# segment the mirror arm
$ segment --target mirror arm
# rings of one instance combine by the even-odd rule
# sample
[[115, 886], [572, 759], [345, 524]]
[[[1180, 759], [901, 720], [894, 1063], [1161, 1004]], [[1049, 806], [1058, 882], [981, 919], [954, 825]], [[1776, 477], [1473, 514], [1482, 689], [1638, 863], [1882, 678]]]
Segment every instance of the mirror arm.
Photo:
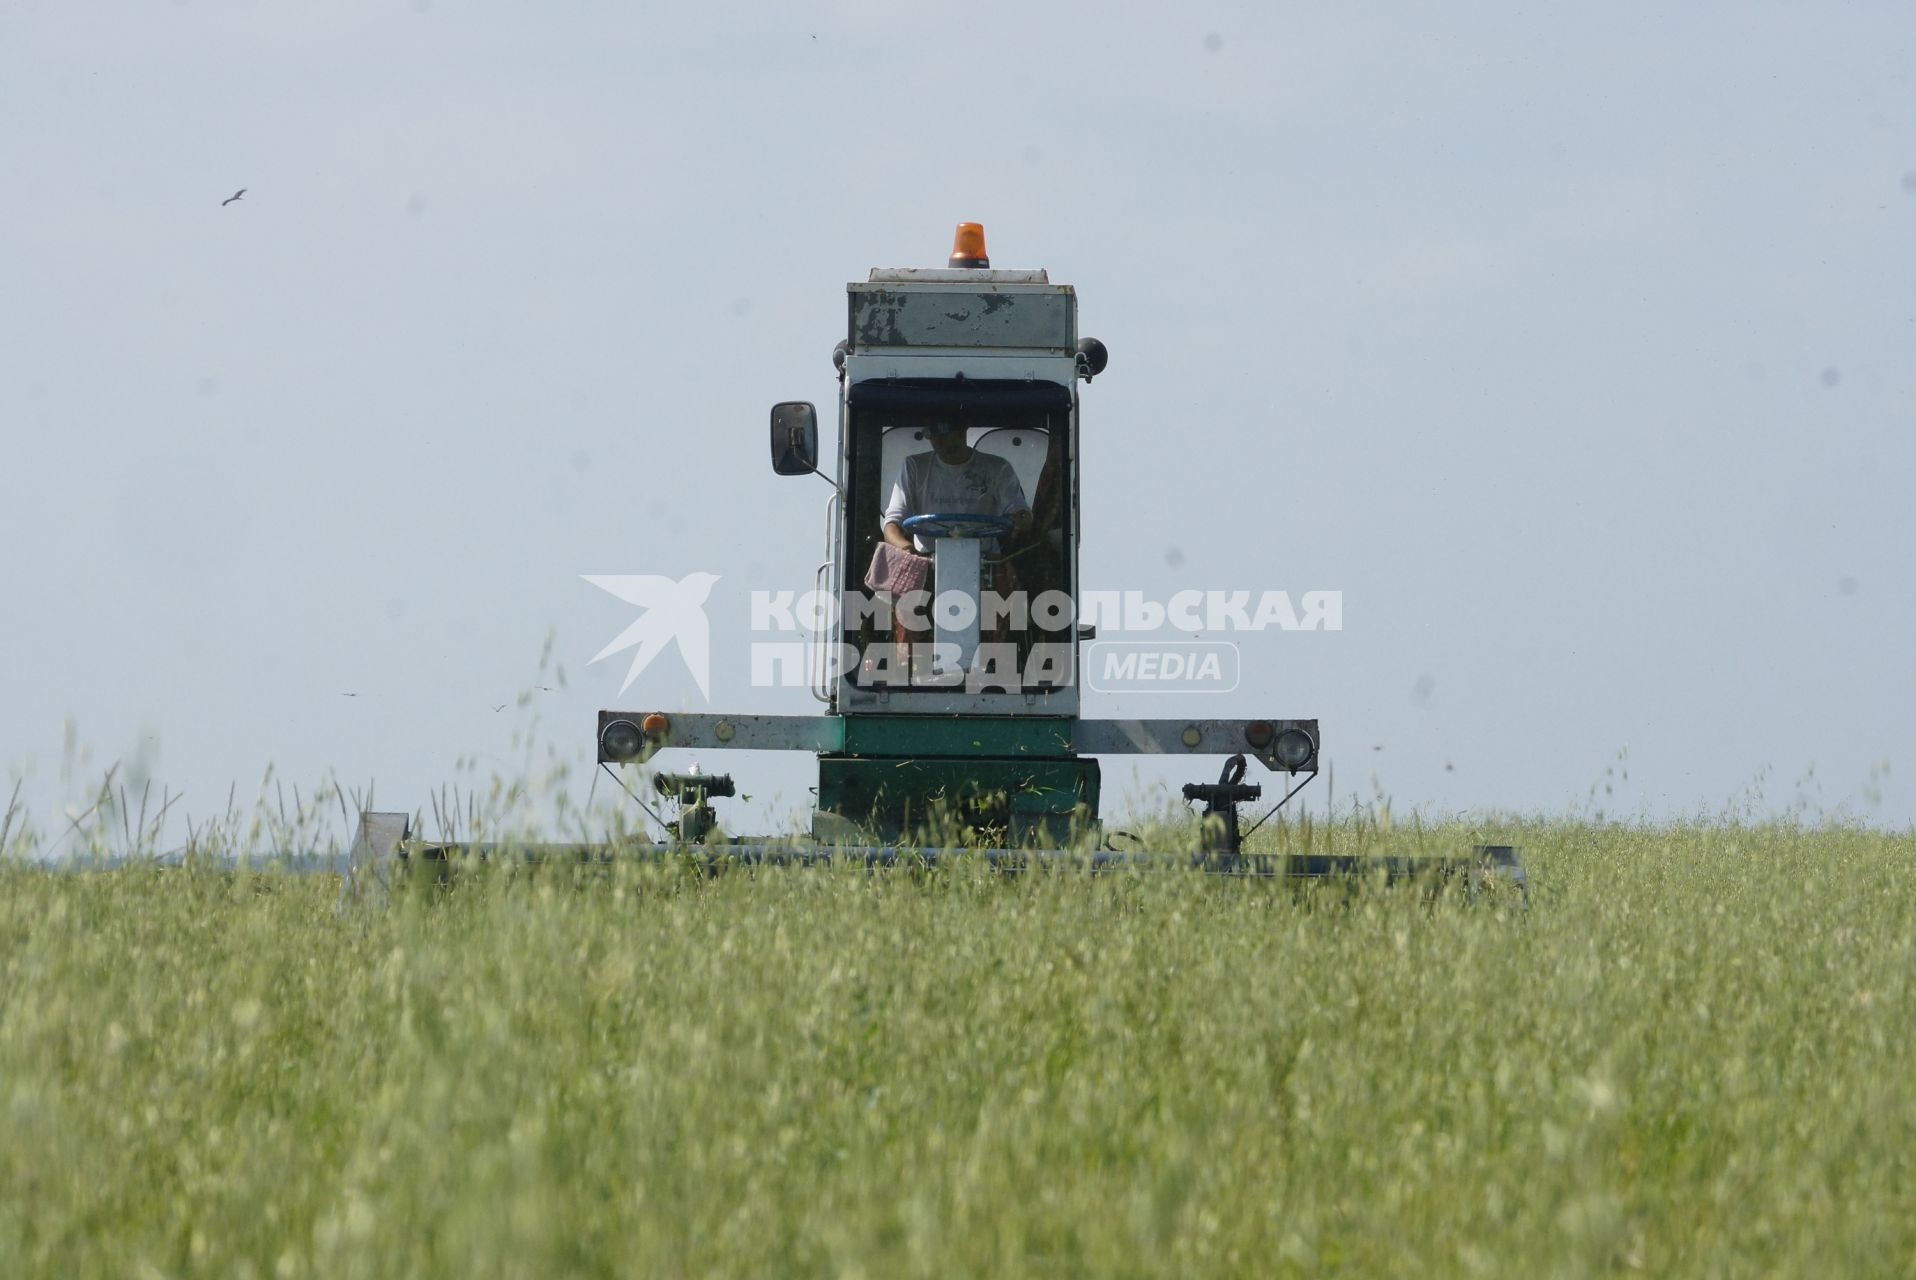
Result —
[[[822, 478], [842, 497], [842, 491], [834, 479], [824, 471], [815, 462], [809, 467], [809, 472]], [[795, 437], [798, 433], [798, 428], [792, 428], [790, 434]]]

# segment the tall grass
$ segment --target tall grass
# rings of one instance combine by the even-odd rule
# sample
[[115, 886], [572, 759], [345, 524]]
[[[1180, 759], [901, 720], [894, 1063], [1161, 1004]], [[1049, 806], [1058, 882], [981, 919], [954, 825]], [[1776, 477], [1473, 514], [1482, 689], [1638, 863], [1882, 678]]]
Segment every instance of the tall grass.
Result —
[[[815, 869], [695, 878], [664, 870], [465, 877], [450, 890], [400, 892], [383, 911], [340, 911], [333, 877], [140, 868], [82, 875], [0, 867], [0, 1275], [218, 1276], [1481, 1274], [1908, 1274], [1916, 1265], [1916, 868], [1912, 838], [1844, 828], [1532, 824], [1518, 833], [1537, 888], [1527, 914], [1401, 892], [1313, 894], [1171, 874], [997, 876], [966, 866], [932, 875]], [[1465, 844], [1480, 833], [1439, 828], [1416, 838]]]

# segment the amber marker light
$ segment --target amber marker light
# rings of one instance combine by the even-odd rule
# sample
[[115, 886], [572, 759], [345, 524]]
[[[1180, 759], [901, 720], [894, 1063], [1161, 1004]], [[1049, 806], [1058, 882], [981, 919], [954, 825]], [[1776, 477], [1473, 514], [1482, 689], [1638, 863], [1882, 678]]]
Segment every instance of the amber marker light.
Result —
[[645, 737], [655, 739], [663, 737], [669, 728], [668, 718], [662, 713], [654, 712], [644, 716], [641, 722], [641, 730]]
[[988, 268], [990, 265], [986, 250], [984, 228], [980, 222], [962, 222], [957, 225], [948, 266], [952, 268]]

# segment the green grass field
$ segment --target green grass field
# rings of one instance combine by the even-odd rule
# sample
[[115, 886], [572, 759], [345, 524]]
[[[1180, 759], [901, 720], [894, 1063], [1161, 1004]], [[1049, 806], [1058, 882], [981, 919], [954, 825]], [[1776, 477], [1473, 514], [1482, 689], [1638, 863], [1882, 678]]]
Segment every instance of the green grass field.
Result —
[[1336, 896], [1171, 875], [994, 877], [967, 867], [934, 876], [810, 870], [697, 880], [632, 872], [603, 881], [470, 879], [448, 894], [401, 892], [387, 909], [339, 912], [336, 879], [152, 869], [76, 875], [0, 868], [0, 1273], [7, 1276], [1084, 1275], [1888, 1275], [1916, 1273], [1916, 838], [1840, 828], [1551, 825], [1513, 829], [1535, 881], [1528, 914], [1399, 891]]

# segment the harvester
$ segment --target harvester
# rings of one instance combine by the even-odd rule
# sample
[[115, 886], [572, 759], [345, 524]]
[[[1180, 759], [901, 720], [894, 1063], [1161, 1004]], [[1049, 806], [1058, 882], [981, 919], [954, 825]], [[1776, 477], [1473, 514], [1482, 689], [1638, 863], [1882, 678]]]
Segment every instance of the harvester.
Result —
[[[820, 711], [804, 715], [610, 708], [597, 713], [597, 761], [610, 772], [650, 763], [656, 756], [741, 750], [810, 752], [817, 759], [816, 803], [802, 834], [767, 839], [726, 835], [713, 801], [735, 794], [731, 775], [692, 769], [651, 774], [659, 838], [615, 851], [733, 862], [936, 861], [959, 849], [1009, 867], [1047, 859], [1109, 864], [1168, 863], [1224, 873], [1310, 877], [1356, 872], [1523, 877], [1513, 850], [1487, 846], [1449, 860], [1370, 860], [1313, 853], [1247, 853], [1238, 808], [1265, 800], [1263, 784], [1245, 779], [1250, 760], [1275, 776], [1273, 813], [1318, 775], [1321, 741], [1317, 720], [1264, 713], [1240, 718], [1095, 719], [1082, 716], [1083, 675], [1100, 646], [1079, 579], [1083, 388], [1106, 370], [1106, 346], [1079, 333], [1076, 292], [1040, 271], [992, 268], [979, 223], [960, 223], [947, 267], [878, 269], [847, 286], [847, 330], [834, 349], [836, 445], [828, 451], [814, 403], [780, 402], [770, 412], [770, 461], [776, 475], [825, 480], [827, 543], [810, 592], [809, 682]], [[1188, 849], [1117, 848], [1100, 821], [1101, 757], [1142, 753], [1223, 761], [1221, 773], [1182, 788], [1204, 813]], [[416, 841], [399, 815], [367, 815], [355, 860], [494, 852]], [[582, 857], [609, 856], [610, 849], [568, 847]], [[1160, 655], [1197, 666], [1206, 654]]]

